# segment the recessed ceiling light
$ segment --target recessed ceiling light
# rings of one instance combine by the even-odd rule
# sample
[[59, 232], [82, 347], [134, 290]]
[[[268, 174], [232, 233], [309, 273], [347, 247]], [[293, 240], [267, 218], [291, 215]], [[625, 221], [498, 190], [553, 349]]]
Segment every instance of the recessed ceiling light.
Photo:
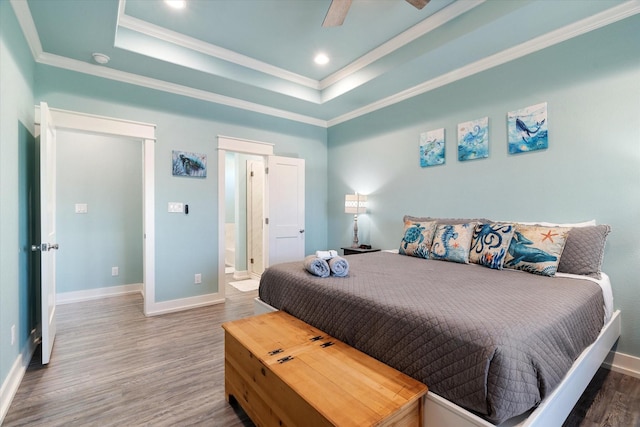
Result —
[[329, 62], [329, 58], [326, 54], [322, 53], [320, 53], [316, 55], [314, 59], [314, 62], [319, 65], [324, 65], [328, 63]]
[[92, 56], [95, 62], [99, 64], [104, 65], [108, 63], [110, 59], [110, 57], [104, 54], [100, 53], [93, 53]]
[[182, 9], [186, 7], [186, 0], [165, 0], [166, 3], [173, 8], [178, 9]]

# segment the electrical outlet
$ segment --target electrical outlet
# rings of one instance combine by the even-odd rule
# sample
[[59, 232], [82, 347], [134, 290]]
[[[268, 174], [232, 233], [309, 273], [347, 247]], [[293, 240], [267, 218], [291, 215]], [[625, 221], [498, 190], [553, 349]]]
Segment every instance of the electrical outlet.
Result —
[[114, 268], [113, 266], [111, 272], [112, 276], [118, 276], [119, 274], [119, 267], [115, 266]]
[[202, 276], [199, 272], [198, 274], [195, 274], [194, 283], [197, 284], [201, 284], [202, 282]]
[[16, 328], [15, 324], [11, 326], [11, 344], [12, 346], [15, 345], [16, 337]]
[[184, 211], [184, 204], [181, 202], [168, 202], [168, 212], [173, 213], [183, 213]]

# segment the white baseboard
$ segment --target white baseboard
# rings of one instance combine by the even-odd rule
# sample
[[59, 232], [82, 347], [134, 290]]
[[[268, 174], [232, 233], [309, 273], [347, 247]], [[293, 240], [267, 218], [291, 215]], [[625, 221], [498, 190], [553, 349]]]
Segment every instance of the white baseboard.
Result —
[[191, 297], [161, 302], [156, 302], [152, 303], [150, 309], [144, 312], [146, 316], [152, 316], [175, 312], [211, 305], [223, 303], [225, 302], [225, 297], [220, 293], [211, 294]]
[[236, 280], [244, 280], [249, 279], [251, 278], [251, 274], [247, 270], [243, 271], [239, 271], [235, 270], [233, 274], [233, 279]]
[[614, 352], [610, 352], [602, 366], [611, 370], [617, 372], [637, 378], [640, 378], [640, 357], [633, 356], [622, 353]]
[[0, 388], [0, 425], [2, 425], [5, 417], [8, 412], [13, 399], [19, 387], [36, 348], [35, 340], [36, 338], [34, 329], [21, 352], [15, 360], [7, 377]]
[[78, 291], [66, 292], [56, 294], [56, 304], [66, 304], [97, 299], [122, 295], [133, 293], [143, 293], [143, 283], [138, 283], [136, 284], [132, 284], [117, 286]]

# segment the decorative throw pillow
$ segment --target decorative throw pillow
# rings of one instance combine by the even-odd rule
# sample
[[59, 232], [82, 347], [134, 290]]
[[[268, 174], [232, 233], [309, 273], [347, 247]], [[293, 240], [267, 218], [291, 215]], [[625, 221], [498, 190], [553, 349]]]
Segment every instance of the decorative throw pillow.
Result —
[[436, 228], [430, 254], [431, 259], [450, 261], [461, 263], [469, 263], [469, 251], [472, 238], [476, 223], [454, 224], [450, 225], [444, 224], [438, 224]]
[[469, 257], [471, 262], [494, 269], [502, 269], [509, 245], [511, 241], [514, 231], [514, 225], [509, 223], [486, 223], [476, 225], [473, 235]]
[[611, 230], [610, 225], [596, 225], [598, 226], [573, 228], [569, 231], [565, 246], [561, 256], [557, 271], [564, 273], [583, 275], [601, 279], [601, 267], [603, 259], [606, 240]]
[[504, 266], [507, 268], [511, 268], [541, 275], [551, 276], [555, 275], [565, 244], [567, 236], [571, 228], [565, 227], [553, 227], [535, 226], [517, 225], [510, 245], [508, 251]]
[[431, 247], [434, 233], [436, 226], [436, 222], [420, 222], [404, 221], [404, 235], [400, 244], [399, 253], [405, 255], [423, 258], [429, 258], [429, 250]]

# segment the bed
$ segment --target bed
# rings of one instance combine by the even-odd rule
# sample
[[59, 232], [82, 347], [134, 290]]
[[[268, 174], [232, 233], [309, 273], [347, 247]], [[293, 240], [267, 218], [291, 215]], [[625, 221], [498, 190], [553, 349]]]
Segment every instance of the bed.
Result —
[[299, 261], [272, 266], [265, 271], [260, 282], [258, 308], [283, 310], [428, 385], [430, 390], [425, 406], [425, 425], [552, 425], [560, 425], [619, 335], [619, 313], [613, 313], [610, 282], [604, 273], [596, 277], [561, 273], [548, 277], [512, 269], [493, 269], [474, 264], [441, 261], [386, 252], [349, 256], [350, 272], [347, 278], [319, 278], [308, 273]]

